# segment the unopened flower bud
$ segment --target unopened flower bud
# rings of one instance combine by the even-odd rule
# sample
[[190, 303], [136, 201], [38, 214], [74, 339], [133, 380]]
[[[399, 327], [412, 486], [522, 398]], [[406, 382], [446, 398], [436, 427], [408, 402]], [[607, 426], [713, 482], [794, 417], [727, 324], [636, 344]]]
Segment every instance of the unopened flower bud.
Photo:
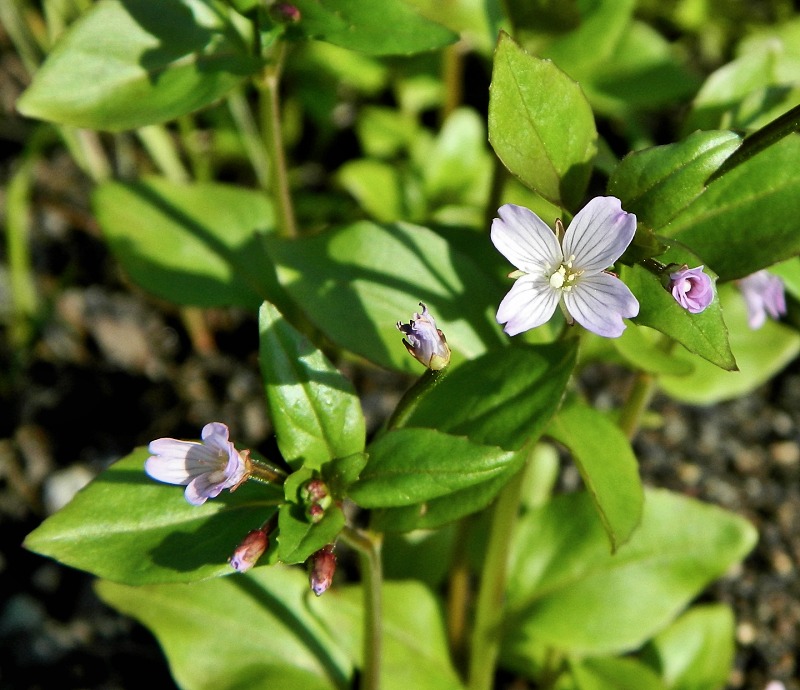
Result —
[[397, 329], [406, 335], [407, 339], [403, 338], [403, 343], [410, 354], [421, 363], [428, 368], [436, 371], [445, 368], [449, 363], [451, 354], [443, 332], [437, 328], [434, 318], [429, 312], [425, 304], [419, 303], [423, 310], [421, 314], [415, 312], [408, 325], [398, 321], [396, 325]]
[[300, 10], [295, 6], [289, 3], [281, 2], [277, 2], [270, 7], [270, 15], [274, 21], [293, 24], [299, 22], [302, 18]]
[[316, 478], [310, 480], [304, 484], [300, 491], [301, 499], [306, 502], [318, 503], [329, 497], [329, 491], [327, 485], [320, 479]]
[[317, 503], [311, 503], [306, 509], [306, 516], [311, 523], [314, 524], [319, 523], [323, 518], [325, 513], [325, 509], [321, 504]]
[[775, 320], [786, 313], [786, 304], [783, 280], [763, 269], [736, 282], [745, 301], [748, 313], [748, 323], [751, 329], [758, 329], [763, 326], [768, 315]]
[[329, 588], [332, 583], [336, 568], [336, 557], [333, 551], [333, 545], [327, 545], [312, 555], [310, 562], [309, 579], [311, 588], [316, 596], [320, 596]]
[[688, 311], [692, 313], [699, 313], [705, 310], [711, 303], [714, 297], [714, 292], [712, 280], [703, 270], [703, 265], [689, 270], [688, 265], [684, 265], [677, 270], [671, 273], [668, 288], [677, 302]]
[[239, 572], [245, 572], [252, 568], [267, 549], [269, 544], [268, 533], [264, 528], [251, 530], [237, 547], [229, 560], [230, 565]]

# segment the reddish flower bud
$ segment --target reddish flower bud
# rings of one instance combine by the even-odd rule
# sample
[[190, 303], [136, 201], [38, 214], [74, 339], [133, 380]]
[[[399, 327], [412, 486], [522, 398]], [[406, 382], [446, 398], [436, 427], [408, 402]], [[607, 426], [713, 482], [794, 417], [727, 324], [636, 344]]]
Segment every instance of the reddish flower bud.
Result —
[[332, 583], [336, 568], [336, 557], [333, 551], [333, 545], [327, 545], [318, 551], [311, 557], [309, 575], [310, 587], [316, 596], [320, 596], [329, 588]]
[[273, 4], [270, 8], [270, 16], [276, 21], [284, 23], [296, 23], [300, 21], [302, 17], [299, 8], [289, 3], [280, 2]]
[[318, 503], [313, 503], [307, 507], [306, 512], [306, 516], [310, 522], [314, 524], [319, 523], [323, 519], [325, 512], [323, 506]]
[[250, 531], [237, 547], [229, 560], [230, 565], [236, 570], [240, 572], [245, 572], [252, 568], [267, 549], [269, 544], [268, 534], [266, 530], [262, 529], [255, 529]]
[[301, 489], [301, 496], [304, 501], [315, 503], [320, 502], [329, 497], [329, 491], [327, 485], [320, 479], [316, 478], [308, 481]]

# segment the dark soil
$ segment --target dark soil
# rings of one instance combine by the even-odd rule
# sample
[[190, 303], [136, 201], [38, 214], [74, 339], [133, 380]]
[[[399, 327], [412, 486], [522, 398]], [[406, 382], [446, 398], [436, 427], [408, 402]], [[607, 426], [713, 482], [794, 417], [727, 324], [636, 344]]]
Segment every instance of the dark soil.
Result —
[[[76, 489], [134, 447], [161, 436], [196, 437], [201, 426], [211, 420], [225, 421], [240, 444], [269, 453], [271, 428], [266, 420], [257, 363], [257, 327], [253, 315], [237, 310], [185, 311], [159, 302], [128, 283], [104, 244], [88, 208], [89, 186], [65, 156], [56, 155], [37, 168], [30, 236], [40, 308], [27, 347], [14, 347], [10, 341], [7, 274], [0, 274], [0, 303], [3, 307], [0, 380], [0, 683], [3, 690], [88, 688], [110, 690], [141, 687], [143, 677], [151, 690], [174, 687], [163, 656], [149, 631], [105, 606], [93, 594], [91, 577], [21, 549], [24, 536], [67, 501]], [[660, 397], [653, 404], [664, 420], [659, 428], [642, 432], [636, 443], [646, 483], [690, 494], [745, 516], [757, 526], [761, 541], [742, 566], [710, 587], [701, 599], [728, 602], [737, 618], [737, 657], [728, 688], [762, 690], [771, 679], [783, 680], [789, 690], [800, 690], [797, 665], [800, 612], [800, 446], [800, 366], [795, 365], [747, 398], [707, 408], [689, 408]], [[373, 426], [385, 416], [407, 381], [388, 374], [353, 372]], [[625, 383], [629, 374], [615, 370], [614, 376]], [[10, 168], [0, 171], [5, 183]]]

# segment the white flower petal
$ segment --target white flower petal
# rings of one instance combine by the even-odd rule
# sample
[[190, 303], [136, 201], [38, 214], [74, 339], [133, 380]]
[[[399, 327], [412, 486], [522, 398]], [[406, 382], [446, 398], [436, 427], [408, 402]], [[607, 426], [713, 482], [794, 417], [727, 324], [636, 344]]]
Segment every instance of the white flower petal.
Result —
[[497, 249], [515, 266], [526, 273], [541, 272], [547, 267], [555, 268], [560, 264], [563, 258], [559, 244], [554, 232], [535, 214], [527, 208], [507, 203], [498, 210], [500, 217], [493, 220], [491, 231], [491, 239]]
[[518, 279], [500, 304], [496, 316], [498, 323], [506, 324], [504, 329], [507, 334], [514, 335], [541, 325], [548, 321], [554, 313], [558, 303], [559, 291], [552, 288], [544, 276], [526, 275]]
[[213, 422], [205, 425], [201, 432], [201, 437], [205, 445], [215, 448], [228, 455], [230, 445], [229, 438], [229, 429], [225, 424], [218, 422]]
[[619, 337], [626, 328], [622, 318], [631, 318], [639, 313], [639, 303], [626, 285], [619, 279], [606, 273], [600, 273], [596, 275], [584, 276], [571, 291], [563, 293], [564, 305], [571, 316], [586, 329], [605, 337]]
[[574, 266], [585, 271], [600, 271], [612, 265], [622, 254], [631, 242], [636, 230], [636, 216], [622, 210], [620, 200], [615, 197], [596, 197], [577, 213], [566, 232], [563, 242], [564, 254], [566, 258], [574, 256]]
[[183, 485], [188, 483], [195, 476], [187, 470], [183, 461], [173, 459], [160, 456], [151, 456], [145, 462], [145, 472], [152, 478], [166, 483]]

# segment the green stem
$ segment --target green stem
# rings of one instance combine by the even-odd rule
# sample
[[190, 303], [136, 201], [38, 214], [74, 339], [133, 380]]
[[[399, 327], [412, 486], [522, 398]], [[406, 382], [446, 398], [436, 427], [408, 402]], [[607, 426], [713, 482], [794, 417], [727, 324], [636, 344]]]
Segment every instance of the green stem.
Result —
[[358, 551], [359, 555], [364, 597], [363, 665], [360, 690], [379, 690], [382, 649], [382, 588], [381, 535], [346, 527], [340, 534], [342, 540]]
[[461, 104], [463, 97], [463, 84], [464, 68], [463, 45], [459, 42], [448, 47], [443, 51], [442, 60], [443, 81], [445, 89], [445, 96], [440, 115], [440, 123], [443, 124], [451, 113]]
[[136, 131], [138, 137], [159, 169], [170, 181], [180, 183], [189, 182], [190, 176], [177, 153], [174, 141], [166, 128], [160, 125], [153, 125], [140, 128]]
[[12, 309], [12, 318], [9, 336], [12, 345], [21, 351], [28, 342], [31, 332], [32, 321], [38, 311], [38, 299], [35, 286], [29, 248], [29, 222], [31, 189], [35, 159], [30, 156], [23, 158], [20, 168], [12, 175], [7, 188], [6, 201], [6, 245], [9, 267]]
[[522, 482], [519, 474], [509, 481], [499, 495], [494, 505], [489, 537], [476, 604], [475, 618], [471, 639], [471, 654], [467, 690], [492, 690], [496, 665], [501, 639], [501, 626], [504, 610], [504, 601], [508, 563], [513, 533], [519, 509]]
[[287, 477], [286, 473], [267, 462], [263, 460], [257, 460], [251, 457], [249, 460], [249, 478], [265, 483], [280, 485], [284, 484]]
[[389, 430], [402, 427], [413, 412], [420, 400], [444, 378], [449, 368], [445, 367], [444, 369], [438, 370], [427, 369], [413, 385], [408, 389], [399, 402], [387, 423], [387, 429]]
[[264, 142], [270, 162], [271, 184], [272, 197], [276, 207], [278, 230], [284, 237], [293, 238], [297, 236], [297, 230], [294, 210], [291, 198], [286, 159], [283, 143], [280, 110], [279, 88], [281, 71], [286, 46], [282, 42], [277, 46], [278, 54], [275, 60], [264, 68], [257, 82], [261, 92], [262, 122]]
[[260, 187], [265, 190], [270, 187], [270, 166], [258, 128], [248, 103], [241, 89], [236, 89], [228, 95], [227, 100], [229, 109], [239, 132], [243, 145]]
[[469, 535], [474, 528], [473, 521], [468, 517], [458, 522], [452, 561], [449, 574], [446, 615], [449, 646], [454, 663], [459, 670], [465, 669], [465, 665], [467, 657], [467, 613], [470, 597], [470, 571], [467, 545]]
[[630, 392], [620, 414], [619, 426], [629, 439], [633, 439], [638, 431], [644, 414], [655, 392], [656, 386], [656, 377], [650, 373], [639, 371], [636, 375]]

